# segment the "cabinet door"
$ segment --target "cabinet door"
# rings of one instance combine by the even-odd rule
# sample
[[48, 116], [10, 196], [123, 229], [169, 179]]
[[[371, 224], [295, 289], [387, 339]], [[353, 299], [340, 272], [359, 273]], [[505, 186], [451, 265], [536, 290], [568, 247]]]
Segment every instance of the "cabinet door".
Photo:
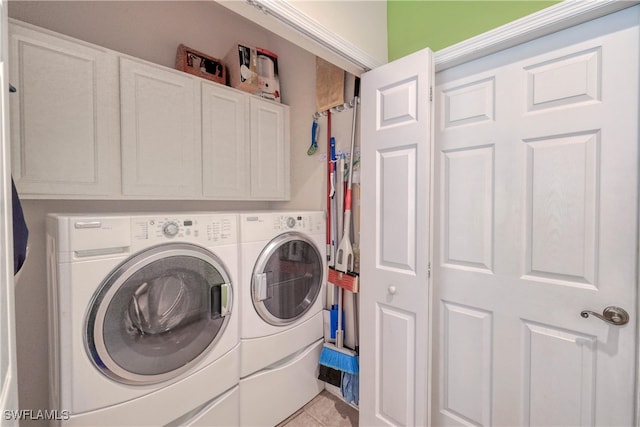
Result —
[[289, 158], [289, 110], [287, 106], [253, 97], [250, 98], [251, 128], [250, 138], [251, 154], [251, 199], [282, 200], [289, 198], [289, 175], [290, 171]]
[[122, 148], [122, 194], [129, 196], [184, 197], [195, 197], [201, 194], [200, 96], [198, 79], [184, 73], [147, 63], [122, 57], [120, 61]]
[[44, 31], [12, 23], [10, 27], [10, 82], [18, 91], [10, 95], [11, 110], [12, 172], [21, 195], [110, 195], [117, 191], [119, 180], [118, 149], [119, 133], [118, 117], [117, 58], [105, 50]]
[[218, 84], [202, 82], [202, 113], [203, 193], [205, 197], [223, 199], [246, 199], [249, 195], [249, 145], [246, 131], [248, 122], [247, 105], [247, 95], [234, 90], [230, 90]]

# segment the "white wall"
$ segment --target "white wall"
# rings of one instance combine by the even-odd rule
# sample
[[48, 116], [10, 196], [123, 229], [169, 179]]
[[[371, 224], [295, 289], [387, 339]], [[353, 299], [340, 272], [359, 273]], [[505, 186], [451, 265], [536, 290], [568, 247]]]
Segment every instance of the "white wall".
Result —
[[[234, 0], [215, 0], [220, 4], [256, 23], [293, 42], [328, 61], [356, 75], [360, 75], [364, 71], [387, 63], [387, 0], [285, 0], [274, 2], [267, 0], [254, 0], [250, 6], [249, 2]], [[292, 29], [291, 25], [301, 29], [304, 34]], [[354, 64], [353, 58], [358, 58], [359, 65]], [[291, 24], [286, 26], [283, 21]]]
[[[36, 25], [173, 68], [177, 46], [181, 43], [220, 59], [237, 40], [266, 48], [278, 54], [283, 103], [291, 107], [291, 201], [275, 203], [260, 202], [172, 201], [82, 201], [22, 200], [30, 232], [29, 255], [16, 290], [17, 349], [20, 406], [24, 409], [48, 408], [48, 376], [46, 283], [44, 219], [47, 212], [96, 212], [272, 209], [325, 209], [326, 164], [319, 158], [326, 148], [326, 119], [320, 119], [319, 151], [312, 157], [305, 154], [310, 144], [312, 116], [315, 111], [315, 56], [284, 39], [261, 28], [214, 2], [152, 1], [137, 2], [93, 1], [14, 1], [9, 3], [9, 16]], [[348, 150], [351, 133], [351, 111], [333, 115], [333, 133], [341, 150]]]
[[353, 0], [349, 1], [341, 0], [325, 0], [321, 1], [297, 0], [289, 0], [291, 4], [301, 12], [311, 17], [332, 32], [349, 41], [382, 63], [386, 63], [388, 58], [387, 35], [387, 2], [380, 0]]

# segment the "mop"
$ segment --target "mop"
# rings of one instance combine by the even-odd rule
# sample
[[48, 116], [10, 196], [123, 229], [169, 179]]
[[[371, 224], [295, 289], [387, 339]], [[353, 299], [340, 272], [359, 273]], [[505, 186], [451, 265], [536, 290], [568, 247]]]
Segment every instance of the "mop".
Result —
[[[329, 110], [327, 113], [327, 185], [327, 225], [326, 230], [327, 260], [328, 266], [333, 266], [335, 261], [335, 240], [334, 233], [336, 230], [335, 226], [337, 214], [335, 193], [334, 172], [335, 164], [334, 160], [335, 154], [335, 141], [331, 134], [331, 113]], [[318, 379], [334, 386], [341, 387], [342, 372], [330, 366], [320, 364], [319, 369]], [[329, 332], [325, 334], [325, 340], [330, 340], [335, 339], [334, 316], [334, 312], [337, 321], [337, 311], [338, 287], [333, 285], [334, 291], [332, 303], [329, 313]]]
[[[340, 288], [338, 299], [338, 314], [336, 336], [336, 340], [335, 344], [329, 343], [324, 344], [320, 357], [319, 364], [342, 371], [349, 374], [359, 374], [358, 356], [355, 352], [344, 347], [344, 332], [342, 322], [343, 315], [342, 310], [343, 290], [340, 283], [332, 283]], [[347, 191], [345, 199], [345, 203], [344, 232], [338, 250], [343, 256], [338, 255], [334, 266], [344, 274], [349, 270], [349, 266], [353, 266], [352, 261], [353, 257], [349, 237], [350, 232], [351, 210], [351, 187], [354, 158], [355, 132], [357, 112], [359, 81], [356, 79], [353, 108], [353, 118], [351, 148], [351, 153]], [[331, 277], [331, 268], [328, 273]], [[341, 277], [343, 280], [346, 276]], [[347, 255], [349, 252], [351, 256]]]

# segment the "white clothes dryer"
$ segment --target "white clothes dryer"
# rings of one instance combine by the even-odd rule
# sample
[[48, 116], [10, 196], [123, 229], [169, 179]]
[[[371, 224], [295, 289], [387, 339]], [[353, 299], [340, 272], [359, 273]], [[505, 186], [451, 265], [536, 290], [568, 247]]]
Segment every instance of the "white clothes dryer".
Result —
[[318, 362], [323, 342], [323, 314], [326, 274], [325, 213], [321, 211], [273, 212], [244, 212], [239, 214], [240, 232], [240, 307], [241, 311], [240, 422], [245, 426], [274, 425], [286, 418], [323, 390], [325, 384], [318, 380]]
[[238, 233], [237, 214], [176, 213], [172, 214], [62, 215], [50, 214], [47, 218], [47, 234], [50, 328], [50, 407], [70, 416], [61, 423], [68, 425], [189, 425], [205, 420], [208, 425], [237, 425], [239, 421], [239, 321], [236, 285], [238, 278]]

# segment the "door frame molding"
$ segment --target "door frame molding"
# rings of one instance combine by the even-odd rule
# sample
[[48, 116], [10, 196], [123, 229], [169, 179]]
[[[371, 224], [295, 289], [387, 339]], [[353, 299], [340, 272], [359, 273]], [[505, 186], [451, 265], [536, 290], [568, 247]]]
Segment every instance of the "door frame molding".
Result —
[[639, 4], [640, 1], [608, 0], [600, 0], [595, 2], [579, 1], [581, 2], [564, 1], [504, 25], [435, 52], [435, 67], [437, 72], [541, 37], [606, 15]]
[[[436, 72], [540, 37], [638, 4], [639, 0], [600, 0], [596, 1], [564, 1], [436, 52], [434, 58]], [[247, 0], [236, 2], [217, 0], [218, 3], [246, 17], [261, 26], [275, 32], [284, 31], [293, 38], [295, 43], [356, 75], [382, 65], [378, 59], [374, 58], [354, 43], [341, 37], [328, 29], [315, 19], [301, 12], [293, 6], [291, 0], [285, 0], [270, 2], [263, 0]]]

